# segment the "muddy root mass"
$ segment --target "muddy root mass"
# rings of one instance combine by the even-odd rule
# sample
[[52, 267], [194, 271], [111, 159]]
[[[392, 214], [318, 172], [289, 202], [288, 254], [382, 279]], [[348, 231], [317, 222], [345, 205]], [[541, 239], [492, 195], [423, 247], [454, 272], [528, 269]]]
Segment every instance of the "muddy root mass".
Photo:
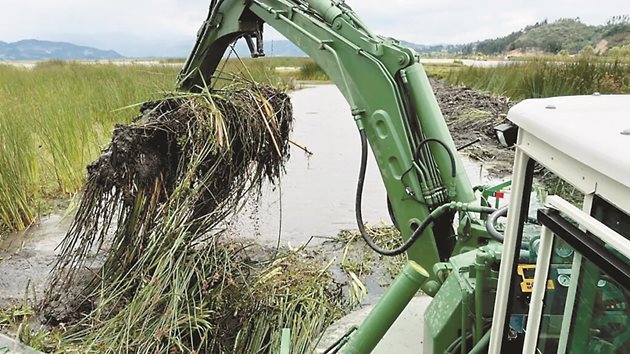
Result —
[[[104, 352], [197, 352], [201, 353], [274, 351], [278, 343], [280, 330], [298, 320], [304, 322], [292, 332], [292, 343], [304, 351], [309, 351], [315, 338], [340, 312], [339, 291], [311, 283], [317, 281], [326, 285], [328, 274], [289, 254], [264, 268], [250, 262], [244, 246], [223, 237], [223, 221], [241, 207], [247, 198], [259, 194], [263, 181], [277, 181], [289, 156], [289, 136], [292, 126], [292, 110], [288, 95], [266, 86], [250, 86], [245, 88], [169, 97], [142, 105], [140, 116], [129, 126], [116, 126], [110, 145], [88, 168], [88, 181], [75, 219], [62, 244], [61, 253], [42, 309], [49, 323], [70, 323], [66, 339], [81, 346], [81, 350]], [[91, 263], [98, 252], [105, 255], [104, 263], [98, 267]], [[86, 268], [91, 269], [87, 287], [83, 273]], [[297, 264], [298, 271], [287, 270], [288, 264]]]

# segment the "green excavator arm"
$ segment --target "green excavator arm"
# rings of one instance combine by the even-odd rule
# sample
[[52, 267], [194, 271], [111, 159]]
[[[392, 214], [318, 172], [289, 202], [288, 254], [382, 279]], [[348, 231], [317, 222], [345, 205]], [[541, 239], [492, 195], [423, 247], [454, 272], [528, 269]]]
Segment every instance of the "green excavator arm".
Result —
[[[433, 265], [450, 258], [456, 248], [452, 223], [455, 210], [466, 210], [468, 204], [476, 199], [425, 72], [414, 51], [404, 47], [396, 40], [379, 36], [371, 32], [347, 5], [329, 0], [212, 0], [208, 17], [199, 31], [197, 41], [178, 78], [178, 85], [181, 90], [198, 91], [210, 87], [215, 72], [229, 47], [239, 38], [246, 38], [253, 56], [261, 56], [263, 23], [267, 23], [304, 51], [325, 71], [347, 100], [362, 139], [363, 167], [368, 143], [374, 155], [386, 189], [391, 212], [404, 240], [410, 247], [406, 250], [409, 259], [416, 263], [401, 273], [368, 320], [360, 327], [347, 352], [370, 352], [419, 287], [433, 297], [440, 287]], [[360, 215], [358, 215], [359, 229], [364, 232]], [[357, 208], [360, 212], [360, 187]]]
[[[367, 144], [371, 147], [386, 188], [393, 218], [403, 237], [409, 261], [357, 330], [337, 341], [330, 349], [335, 353], [343, 347], [344, 353], [370, 353], [420, 288], [433, 299], [425, 312], [422, 347], [425, 353], [487, 353], [488, 343], [503, 343], [503, 352], [523, 350], [524, 316], [530, 312], [528, 290], [523, 290], [525, 272], [519, 276], [518, 269], [533, 269], [535, 260], [545, 247], [535, 246], [538, 237], [531, 237], [525, 247], [521, 241], [530, 198], [534, 163], [517, 149], [515, 183], [517, 192], [511, 202], [518, 212], [513, 212], [508, 227], [513, 246], [502, 246], [502, 237], [492, 225], [493, 219], [501, 215], [501, 210], [471, 204], [475, 197], [426, 75], [413, 50], [403, 47], [395, 40], [373, 34], [346, 4], [330, 0], [212, 0], [209, 15], [199, 32], [197, 42], [179, 77], [179, 89], [197, 91], [211, 87], [213, 76], [230, 45], [239, 38], [245, 38], [254, 57], [264, 55], [262, 45], [263, 23], [270, 25], [315, 60], [337, 86], [347, 101], [361, 136], [362, 150], [360, 182], [364, 173]], [[623, 331], [627, 313], [620, 316], [618, 309], [627, 312], [627, 297], [619, 296], [621, 288], [609, 290], [600, 287], [600, 274], [595, 271], [593, 280], [574, 283], [590, 290], [580, 295], [580, 301], [587, 300], [574, 331], [590, 335], [575, 336], [576, 347], [591, 352], [622, 352], [625, 348], [626, 335], [616, 336]], [[552, 268], [553, 272], [568, 274], [582, 259], [568, 263], [558, 253]], [[596, 296], [617, 301], [620, 306], [595, 313], [592, 309]], [[357, 189], [358, 226], [370, 246], [380, 253], [390, 255], [394, 252], [379, 250], [365, 235], [360, 214], [361, 187]], [[550, 344], [559, 343], [557, 336], [560, 326], [551, 325], [543, 331]], [[467, 211], [488, 213], [492, 209], [488, 226], [470, 218]], [[559, 285], [552, 297], [563, 309], [568, 290]], [[544, 321], [566, 320], [552, 308]], [[460, 213], [458, 238], [452, 228], [453, 213]], [[497, 269], [501, 261], [508, 265], [502, 283]], [[503, 304], [502, 313], [494, 311], [495, 298]], [[547, 282], [539, 282], [539, 289], [545, 292]], [[493, 339], [488, 328], [497, 325]], [[548, 243], [546, 260], [552, 261]], [[556, 165], [564, 168], [569, 165], [563, 162]], [[617, 338], [609, 343], [602, 338]], [[536, 331], [531, 331], [527, 331], [535, 339]], [[590, 240], [590, 235], [579, 236]]]
[[[472, 188], [461, 163], [427, 77], [413, 50], [403, 47], [395, 40], [378, 36], [371, 32], [348, 6], [328, 0], [219, 0], [211, 3], [209, 16], [200, 29], [196, 44], [179, 77], [179, 88], [185, 90], [199, 90], [209, 85], [220, 62], [229, 46], [238, 38], [255, 39], [259, 47], [252, 52], [256, 55], [261, 55], [263, 22], [270, 25], [315, 60], [337, 86], [347, 100], [358, 128], [367, 139], [375, 157], [386, 188], [392, 212], [404, 239], [408, 239], [419, 224], [437, 207], [453, 201], [467, 203], [474, 200]], [[430, 272], [434, 264], [449, 257], [453, 247], [449, 219], [441, 223], [436, 221], [433, 228], [428, 228], [408, 251], [408, 256]], [[452, 213], [443, 213], [445, 219], [452, 218]], [[431, 286], [425, 286], [425, 291], [431, 293]]]

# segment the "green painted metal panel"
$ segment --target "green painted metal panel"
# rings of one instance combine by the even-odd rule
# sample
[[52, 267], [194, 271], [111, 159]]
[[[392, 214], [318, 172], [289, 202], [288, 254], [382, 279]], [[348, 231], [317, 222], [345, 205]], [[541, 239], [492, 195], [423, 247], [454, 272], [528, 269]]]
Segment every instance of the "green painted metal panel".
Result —
[[436, 295], [425, 312], [425, 328], [423, 349], [423, 353], [443, 353], [446, 348], [454, 341], [458, 338], [458, 332], [461, 328], [461, 310], [463, 294], [461, 287], [455, 276], [449, 276]]

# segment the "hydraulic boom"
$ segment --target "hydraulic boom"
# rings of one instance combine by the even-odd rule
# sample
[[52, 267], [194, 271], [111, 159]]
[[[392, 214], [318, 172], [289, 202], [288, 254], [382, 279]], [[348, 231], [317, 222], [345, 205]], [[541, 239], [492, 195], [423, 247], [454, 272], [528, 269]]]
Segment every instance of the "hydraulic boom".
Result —
[[[415, 52], [402, 46], [395, 40], [379, 36], [370, 31], [346, 4], [331, 0], [212, 0], [208, 17], [199, 30], [197, 41], [178, 78], [179, 89], [202, 92], [212, 86], [215, 72], [228, 49], [238, 38], [244, 38], [253, 57], [264, 56], [263, 24], [269, 24], [311, 57], [325, 71], [347, 100], [361, 138], [362, 152], [356, 199], [357, 226], [369, 246], [382, 255], [408, 254], [409, 262], [352, 337], [339, 340], [331, 350], [337, 352], [342, 346], [345, 353], [370, 353], [419, 289], [433, 298], [425, 313], [423, 353], [479, 353], [487, 351], [519, 352], [524, 348], [531, 354], [537, 345], [555, 353], [569, 347], [593, 353], [622, 353], [630, 344], [627, 282], [630, 272], [627, 260], [615, 260], [615, 253], [599, 246], [597, 254], [611, 253], [612, 264], [625, 271], [619, 279], [603, 278], [592, 266], [586, 282], [578, 282], [582, 259], [564, 247], [551, 257], [552, 238], [548, 231], [541, 237], [523, 237], [523, 226], [527, 222], [535, 159], [555, 172], [565, 172], [564, 177], [580, 187], [590, 182], [589, 174], [579, 175], [586, 167], [572, 168], [581, 157], [607, 155], [599, 152], [562, 159], [563, 151], [553, 150], [534, 136], [530, 141], [526, 132], [520, 132], [517, 144], [513, 188], [518, 192], [511, 197], [506, 236], [494, 229], [494, 220], [507, 214], [507, 209], [493, 210], [486, 198], [498, 189], [479, 187], [483, 197], [480, 205], [471, 204], [476, 199], [425, 72]], [[374, 244], [365, 231], [361, 210], [363, 183], [366, 167], [368, 143], [372, 150], [385, 186], [393, 222], [401, 232], [403, 245], [393, 250], [383, 249]], [[630, 226], [630, 217], [604, 201], [593, 209], [612, 213], [608, 224], [618, 225], [620, 220]], [[556, 213], [539, 211], [545, 228], [562, 230], [565, 225]], [[562, 237], [580, 247], [592, 237], [574, 227]], [[572, 326], [572, 303], [578, 303], [593, 314], [579, 319], [576, 326]], [[611, 189], [608, 199], [622, 198], [618, 191], [630, 192], [629, 184]], [[590, 204], [595, 193], [590, 187], [580, 189]], [[599, 297], [614, 305], [594, 311]], [[583, 133], [554, 139], [563, 142], [591, 133], [591, 129]], [[550, 291], [546, 303], [554, 305], [547, 309], [541, 304], [545, 291]], [[611, 179], [602, 176], [594, 186], [605, 186]], [[452, 227], [456, 213], [460, 220], [457, 232]], [[541, 114], [546, 118], [556, 111], [544, 108]], [[610, 268], [604, 259], [597, 266], [605, 271]], [[541, 279], [556, 277], [557, 283], [549, 279], [549, 288]], [[528, 318], [543, 318], [541, 323], [527, 322]], [[544, 137], [549, 133], [533, 129], [534, 133]], [[614, 238], [622, 236], [608, 232], [601, 235]], [[576, 126], [580, 119], [572, 119], [567, 125]], [[577, 288], [585, 297], [576, 298]], [[630, 244], [625, 244], [626, 254], [630, 253]], [[612, 138], [604, 137], [602, 147]], [[561, 118], [566, 110], [557, 109]], [[486, 222], [474, 217], [477, 212]], [[539, 278], [535, 284], [531, 272]], [[539, 266], [546, 274], [535, 271]]]
[[[196, 44], [179, 77], [179, 88], [187, 90], [200, 90], [211, 83], [213, 74], [227, 49], [236, 39], [244, 37], [252, 44], [254, 38], [258, 46], [252, 52], [261, 55], [263, 23], [267, 23], [294, 43], [318, 63], [340, 90], [348, 102], [359, 131], [369, 143], [375, 157], [386, 188], [393, 215], [404, 239], [408, 240], [433, 210], [452, 201], [467, 203], [475, 200], [471, 187], [423, 68], [412, 50], [400, 46], [397, 41], [376, 36], [363, 24], [349, 7], [326, 0], [222, 0], [212, 2], [209, 16], [200, 30]], [[454, 247], [452, 226], [453, 211], [449, 211], [440, 214], [408, 250], [409, 257], [431, 273], [434, 264], [449, 257]], [[423, 288], [429, 294], [436, 293], [430, 280]]]
[[[412, 295], [420, 288], [429, 295], [435, 295], [440, 286], [433, 266], [439, 262], [448, 260], [456, 248], [456, 237], [452, 226], [455, 213], [470, 208], [466, 205], [476, 199], [425, 72], [413, 50], [403, 47], [395, 40], [374, 35], [347, 5], [328, 0], [215, 0], [211, 3], [209, 15], [199, 31], [197, 41], [178, 78], [180, 90], [198, 91], [210, 87], [214, 73], [228, 48], [239, 38], [245, 38], [254, 57], [263, 55], [263, 24], [267, 23], [303, 50], [325, 71], [347, 100], [361, 137], [362, 145], [361, 173], [357, 190], [356, 206], [358, 226], [369, 245], [382, 254], [390, 255], [407, 252], [409, 259], [415, 263], [407, 273], [416, 271], [412, 287], [393, 287], [372, 316], [359, 328], [349, 352], [370, 352], [411, 298], [400, 294], [405, 292]], [[387, 193], [391, 214], [406, 243], [397, 250], [383, 250], [374, 245], [365, 233], [361, 212], [362, 186], [366, 163], [368, 142], [376, 159]], [[467, 247], [471, 249], [477, 246], [475, 237]], [[391, 304], [398, 304], [398, 310], [392, 311]], [[399, 283], [406, 284], [404, 272]]]

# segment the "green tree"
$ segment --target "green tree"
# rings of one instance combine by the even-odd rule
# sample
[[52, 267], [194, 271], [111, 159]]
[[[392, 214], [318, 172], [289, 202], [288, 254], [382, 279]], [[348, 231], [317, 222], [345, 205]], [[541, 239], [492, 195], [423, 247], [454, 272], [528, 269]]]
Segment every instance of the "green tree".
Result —
[[568, 50], [567, 49], [564, 49], [560, 50], [557, 54], [561, 56], [568, 56], [570, 54]]
[[591, 56], [595, 55], [595, 53], [594, 48], [590, 45], [585, 45], [580, 52], [581, 55], [584, 56]]
[[542, 49], [547, 52], [555, 54], [559, 52], [562, 48], [562, 42], [558, 37], [554, 36], [551, 36], [543, 40], [542, 45]]
[[620, 15], [614, 16], [607, 21], [606, 25], [604, 25], [604, 36], [611, 36], [615, 34], [623, 32], [630, 31], [630, 15]]

